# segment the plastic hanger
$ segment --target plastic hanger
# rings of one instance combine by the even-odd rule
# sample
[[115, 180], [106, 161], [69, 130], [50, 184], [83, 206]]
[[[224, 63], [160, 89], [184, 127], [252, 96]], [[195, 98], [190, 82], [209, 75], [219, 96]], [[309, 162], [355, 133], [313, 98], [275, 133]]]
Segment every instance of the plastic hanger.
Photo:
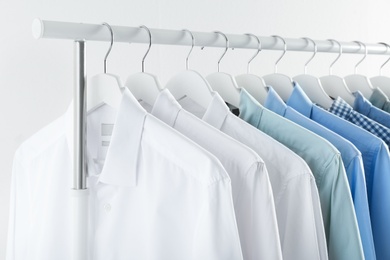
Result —
[[319, 79], [317, 77], [307, 74], [307, 66], [313, 59], [317, 53], [317, 46], [313, 39], [307, 38], [303, 38], [309, 43], [310, 40], [314, 46], [314, 51], [312, 57], [308, 60], [304, 66], [304, 74], [299, 75], [294, 77], [293, 80], [297, 82], [311, 100], [313, 102], [321, 106], [326, 109], [330, 108], [333, 102], [333, 101], [324, 90]]
[[118, 108], [121, 101], [122, 97], [123, 88], [119, 77], [113, 74], [107, 73], [107, 58], [111, 51], [113, 45], [114, 39], [114, 34], [112, 29], [110, 25], [106, 23], [103, 23], [104, 26], [108, 27], [111, 37], [111, 43], [109, 48], [104, 59], [104, 73], [98, 74], [90, 78], [89, 82], [87, 86], [87, 111], [94, 109], [103, 104], [109, 105], [116, 109]]
[[357, 74], [357, 68], [361, 63], [367, 56], [368, 52], [365, 44], [361, 42], [357, 41], [354, 42], [358, 43], [362, 48], [362, 45], [365, 49], [365, 54], [363, 58], [355, 65], [355, 74], [351, 75], [345, 77], [345, 81], [348, 87], [352, 92], [356, 91], [360, 91], [363, 95], [365, 97], [369, 99], [373, 92], [373, 87], [368, 77], [365, 76], [360, 74]]
[[292, 80], [289, 76], [283, 74], [277, 73], [277, 66], [281, 59], [283, 58], [287, 51], [287, 46], [285, 41], [282, 37], [275, 35], [271, 36], [275, 38], [276, 38], [276, 44], [277, 42], [277, 38], [278, 38], [282, 40], [284, 44], [284, 52], [276, 62], [275, 65], [275, 70], [273, 74], [270, 74], [262, 77], [267, 85], [268, 85], [272, 86], [279, 95], [284, 101], [288, 101], [287, 100], [291, 94], [293, 89], [293, 85]]
[[210, 74], [206, 78], [210, 85], [213, 90], [218, 92], [225, 101], [230, 104], [238, 108], [239, 106], [240, 94], [240, 90], [235, 79], [232, 75], [226, 73], [220, 72], [220, 62], [227, 52], [229, 45], [229, 41], [226, 35], [221, 32], [217, 31], [214, 33], [222, 35], [226, 41], [226, 46], [224, 52], [220, 58], [217, 65], [217, 70], [218, 72]]
[[158, 95], [162, 89], [158, 79], [155, 75], [145, 72], [145, 66], [144, 62], [151, 48], [152, 42], [152, 35], [149, 29], [146, 26], [142, 25], [139, 27], [144, 29], [148, 32], [149, 38], [149, 47], [142, 60], [142, 72], [136, 73], [129, 76], [126, 81], [125, 86], [131, 91], [135, 98], [139, 101], [143, 101], [152, 106], [154, 103]]
[[320, 80], [324, 89], [327, 94], [335, 99], [338, 97], [340, 97], [346, 101], [346, 102], [352, 106], [354, 102], [355, 98], [354, 96], [346, 84], [344, 78], [334, 75], [332, 75], [332, 68], [334, 64], [338, 61], [342, 54], [342, 48], [341, 44], [337, 41], [332, 39], [329, 39], [328, 41], [337, 43], [339, 46], [339, 54], [337, 58], [333, 61], [329, 68], [329, 75], [321, 77]]
[[[390, 77], [382, 76], [382, 72], [383, 68], [390, 60], [390, 58], [380, 67], [379, 76], [372, 77], [370, 80], [372, 85], [377, 88], [379, 88], [388, 96], [390, 96]], [[381, 44], [385, 45], [387, 49], [386, 52], [387, 52], [390, 47], [388, 44], [382, 42], [379, 44]]]
[[245, 74], [239, 75], [235, 77], [237, 83], [239, 87], [246, 89], [256, 100], [260, 102], [260, 104], [264, 104], [267, 96], [266, 84], [262, 78], [256, 75], [252, 74], [250, 74], [250, 64], [253, 60], [259, 53], [261, 50], [261, 44], [260, 40], [256, 35], [250, 34], [245, 34], [251, 37], [253, 37], [257, 39], [258, 45], [258, 49], [257, 51], [248, 62], [247, 67], [247, 73]]
[[192, 45], [190, 50], [186, 58], [186, 70], [181, 72], [170, 79], [164, 88], [170, 89], [169, 90], [176, 99], [179, 100], [186, 96], [190, 98], [201, 106], [206, 110], [211, 101], [213, 96], [213, 91], [211, 87], [204, 77], [198, 72], [193, 70], [189, 70], [189, 57], [192, 51], [195, 44], [195, 40], [193, 34], [188, 30], [184, 30], [182, 31], [187, 32], [190, 34], [192, 41]]

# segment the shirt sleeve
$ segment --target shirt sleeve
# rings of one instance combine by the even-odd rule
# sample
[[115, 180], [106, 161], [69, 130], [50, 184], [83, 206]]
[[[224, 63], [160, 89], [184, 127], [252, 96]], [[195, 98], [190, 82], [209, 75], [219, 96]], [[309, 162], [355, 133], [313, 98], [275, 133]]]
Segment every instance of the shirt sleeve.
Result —
[[324, 170], [324, 177], [320, 182], [321, 189], [319, 189], [319, 194], [321, 198], [321, 204], [327, 239], [329, 259], [364, 259], [363, 251], [355, 213], [344, 167], [339, 154], [336, 154]]
[[372, 227], [374, 238], [377, 259], [390, 259], [390, 248], [388, 243], [390, 240], [390, 188], [389, 190], [390, 176], [389, 172], [390, 166], [390, 157], [387, 146], [383, 143], [376, 158], [375, 168], [371, 178], [366, 180], [372, 185], [368, 185], [368, 187], [372, 186], [373, 188], [368, 189], [368, 194], [371, 194], [369, 201], [371, 215]]
[[197, 225], [197, 229], [195, 233], [192, 256], [193, 256], [192, 260], [213, 260], [217, 259], [232, 260], [238, 260], [243, 259], [234, 210], [232, 197], [231, 182], [227, 177], [225, 180], [217, 181], [208, 187], [208, 194], [204, 199], [204, 203], [200, 219]]
[[347, 174], [348, 180], [350, 187], [353, 202], [356, 214], [357, 221], [359, 228], [361, 239], [363, 246], [366, 259], [376, 259], [375, 254], [375, 250], [372, 230], [371, 225], [371, 221], [368, 201], [367, 194], [365, 175], [362, 158], [361, 156], [355, 156], [349, 163], [349, 164], [345, 166], [346, 170], [349, 174]]
[[264, 163], [256, 162], [250, 168], [247, 172], [240, 189], [239, 198], [239, 203], [236, 203], [236, 211], [241, 213], [236, 215], [238, 223], [246, 223], [240, 226], [240, 233], [242, 250], [244, 259], [282, 259], [281, 249], [276, 215], [273, 195], [271, 185], [269, 179], [267, 170]]
[[322, 218], [319, 198], [317, 188], [313, 177], [308, 174], [301, 174], [289, 180], [284, 189], [282, 194], [277, 198], [278, 208], [278, 220], [280, 231], [280, 236], [282, 243], [283, 258], [286, 260], [293, 260], [298, 259], [303, 260], [328, 259], [326, 241]]
[[11, 182], [10, 205], [8, 228], [8, 230], [6, 260], [20, 260], [25, 259], [26, 256], [20, 254], [27, 249], [25, 232], [29, 227], [29, 204], [28, 206], [29, 199], [28, 195], [29, 191], [28, 180], [28, 176], [25, 168], [20, 160], [17, 152], [14, 159], [13, 164]]

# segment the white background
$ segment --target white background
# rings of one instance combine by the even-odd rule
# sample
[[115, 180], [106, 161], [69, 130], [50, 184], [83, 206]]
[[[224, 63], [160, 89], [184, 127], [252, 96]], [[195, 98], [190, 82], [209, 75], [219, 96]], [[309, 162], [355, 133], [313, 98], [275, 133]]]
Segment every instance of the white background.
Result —
[[[8, 216], [10, 181], [13, 155], [18, 146], [35, 132], [63, 113], [71, 99], [73, 78], [73, 50], [71, 41], [51, 40], [34, 40], [31, 33], [31, 23], [35, 17], [51, 20], [93, 23], [107, 22], [113, 25], [137, 26], [144, 24], [150, 28], [181, 29], [185, 28], [195, 31], [213, 31], [218, 30], [228, 33], [252, 33], [263, 36], [277, 34], [288, 38], [309, 37], [319, 41], [332, 38], [342, 41], [359, 40], [368, 43], [374, 43], [382, 41], [390, 43], [389, 16], [390, 2], [383, 0], [329, 0], [325, 1], [313, 0], [229, 0], [191, 0], [114, 0], [110, 1], [90, 0], [45, 1], [41, 0], [0, 0], [0, 172], [0, 259], [4, 258], [5, 252]], [[146, 71], [158, 75], [163, 85], [174, 74], [184, 69], [184, 59], [189, 47], [165, 46], [153, 46], [146, 62]], [[138, 44], [115, 44], [108, 62], [108, 72], [119, 75], [124, 81], [129, 74], [140, 71], [143, 53], [147, 46]], [[191, 68], [200, 72], [205, 76], [216, 71], [216, 63], [223, 50], [214, 48], [207, 48], [202, 51], [198, 48], [193, 53], [190, 62]], [[252, 56], [253, 51], [236, 49], [228, 52], [221, 64], [221, 71], [236, 75], [246, 72], [246, 60]], [[299, 52], [288, 52], [279, 65], [279, 72], [292, 76], [303, 73], [303, 65], [312, 54]], [[102, 62], [108, 44], [92, 42], [88, 44], [88, 75], [102, 72], [103, 66]], [[273, 62], [281, 55], [279, 51], [262, 51], [252, 65], [252, 73], [263, 75], [273, 72]], [[319, 53], [308, 68], [308, 73], [317, 76], [322, 76], [328, 74], [328, 66], [337, 55]], [[341, 76], [353, 74], [354, 64], [361, 59], [362, 55], [344, 54], [332, 71]], [[368, 76], [376, 76], [379, 72], [379, 67], [388, 57], [376, 55], [367, 58], [359, 68], [359, 72]], [[390, 76], [390, 66], [384, 70], [384, 74]]]

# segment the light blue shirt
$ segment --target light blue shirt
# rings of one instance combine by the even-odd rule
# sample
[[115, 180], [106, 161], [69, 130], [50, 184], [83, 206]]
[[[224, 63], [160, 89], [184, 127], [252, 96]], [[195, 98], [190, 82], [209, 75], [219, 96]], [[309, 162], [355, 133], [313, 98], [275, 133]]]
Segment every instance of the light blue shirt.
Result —
[[390, 128], [390, 113], [384, 111], [372, 105], [370, 101], [365, 98], [359, 91], [358, 91], [354, 93], [355, 97], [354, 105], [353, 109], [369, 118], [370, 118], [388, 128]]
[[368, 203], [364, 169], [361, 153], [353, 144], [344, 138], [299, 113], [292, 108], [287, 106], [271, 86], [265, 103], [265, 107], [278, 114], [290, 120], [328, 140], [331, 143], [340, 151], [347, 175], [351, 193], [354, 205], [365, 257], [366, 260], [376, 260], [374, 243], [372, 234]]
[[369, 100], [374, 106], [380, 109], [390, 113], [390, 103], [389, 99], [385, 93], [379, 88], [375, 88]]
[[363, 129], [347, 121], [336, 116], [313, 104], [300, 87], [296, 84], [287, 104], [305, 116], [322, 125], [350, 141], [359, 149], [362, 154], [366, 180], [367, 190], [367, 194], [370, 211], [371, 222], [375, 248], [377, 259], [390, 259], [390, 178], [390, 156], [386, 145], [382, 140]]
[[327, 239], [328, 251], [329, 259], [336, 259], [340, 260], [353, 259], [364, 259], [364, 255], [356, 218], [355, 212], [343, 163], [339, 151], [331, 144], [321, 137], [286, 119], [263, 107], [248, 93], [242, 88], [240, 96], [240, 118], [241, 118], [272, 137], [292, 150], [304, 159], [310, 167], [315, 178], [320, 197], [324, 226]]

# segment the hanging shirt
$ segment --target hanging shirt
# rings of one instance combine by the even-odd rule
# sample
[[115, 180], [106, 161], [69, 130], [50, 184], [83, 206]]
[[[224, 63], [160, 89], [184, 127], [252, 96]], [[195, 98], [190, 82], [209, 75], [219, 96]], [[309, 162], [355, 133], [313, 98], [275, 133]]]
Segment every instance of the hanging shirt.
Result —
[[363, 129], [347, 121], [340, 118], [313, 104], [303, 91], [296, 83], [291, 95], [286, 104], [292, 107], [300, 113], [345, 138], [355, 145], [362, 154], [364, 168], [366, 180], [368, 200], [376, 255], [377, 259], [390, 259], [390, 248], [387, 243], [390, 241], [390, 191], [389, 187], [390, 179], [390, 156], [386, 144], [380, 139]]
[[355, 97], [354, 105], [353, 109], [359, 113], [366, 116], [371, 119], [375, 121], [388, 128], [390, 128], [390, 113], [384, 111], [372, 105], [370, 101], [365, 98], [359, 91], [358, 91], [354, 93]]
[[278, 114], [292, 121], [324, 138], [334, 145], [340, 152], [346, 172], [348, 180], [357, 219], [365, 257], [366, 260], [370, 259], [374, 260], [376, 259], [370, 219], [364, 171], [362, 157], [360, 152], [353, 144], [342, 137], [317, 123], [302, 115], [292, 108], [287, 106], [274, 90], [271, 86], [268, 92], [267, 98], [265, 103], [265, 107]]
[[375, 88], [373, 91], [373, 93], [369, 99], [369, 100], [374, 106], [387, 112], [390, 113], [390, 103], [389, 99], [385, 93], [380, 89], [379, 88]]
[[[235, 218], [229, 177], [218, 160], [212, 155], [200, 147], [143, 110], [126, 89], [118, 113], [106, 105], [91, 111], [88, 116], [88, 166], [90, 197], [90, 259], [211, 259], [242, 259], [239, 237]], [[71, 259], [71, 209], [69, 192], [72, 181], [72, 160], [70, 156], [72, 149], [72, 109], [65, 115], [38, 133], [20, 147], [16, 153], [13, 173], [10, 220], [7, 259], [25, 259], [34, 260]], [[101, 148], [92, 149], [93, 145]]]
[[[283, 145], [231, 113], [221, 97], [216, 93], [203, 116], [203, 120], [213, 126], [256, 151], [266, 163], [267, 168], [272, 187], [274, 197], [283, 257], [284, 260], [294, 260], [298, 259], [303, 260], [328, 259], [325, 234], [323, 223], [318, 192], [313, 175], [305, 161], [293, 152]], [[192, 103], [188, 109], [192, 109], [194, 106]]]
[[361, 114], [353, 110], [351, 106], [341, 98], [337, 96], [337, 98], [329, 109], [329, 113], [330, 112], [370, 132], [380, 138], [388, 145], [390, 145], [390, 129], [389, 129]]
[[263, 160], [251, 149], [235, 140], [196, 117], [183, 109], [168, 90], [165, 89], [160, 92], [153, 106], [152, 114], [201, 146], [216, 156], [220, 161], [229, 175], [232, 183], [233, 200], [243, 255], [244, 259], [250, 259], [254, 260], [261, 259], [282, 259], [279, 235], [277, 224], [273, 194], [266, 167]]
[[315, 178], [319, 193], [328, 248], [329, 259], [364, 259], [361, 241], [354, 209], [347, 179], [342, 160], [340, 154], [334, 146], [324, 139], [292, 122], [264, 108], [248, 93], [243, 88], [240, 95], [240, 118], [241, 118], [274, 138], [288, 147], [302, 157], [307, 163], [311, 169]]

